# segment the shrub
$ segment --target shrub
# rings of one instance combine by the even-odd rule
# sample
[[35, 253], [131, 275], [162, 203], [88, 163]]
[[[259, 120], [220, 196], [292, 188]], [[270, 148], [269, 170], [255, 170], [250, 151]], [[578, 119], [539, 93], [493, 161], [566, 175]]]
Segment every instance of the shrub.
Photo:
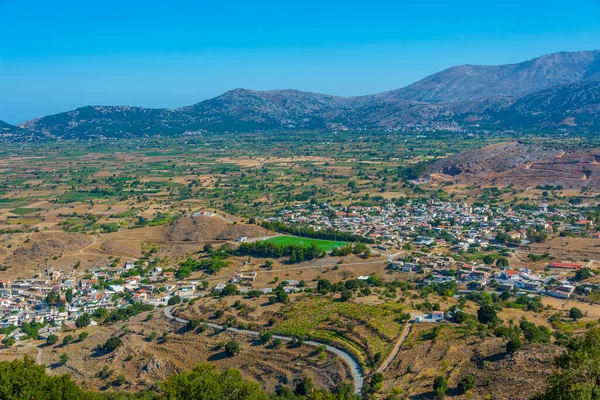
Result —
[[240, 353], [240, 348], [239, 344], [235, 341], [230, 341], [226, 343], [225, 348], [225, 352], [227, 356], [232, 357]]
[[111, 352], [117, 349], [122, 343], [122, 339], [116, 336], [114, 336], [110, 338], [100, 347], [104, 350], [108, 352]]
[[472, 375], [468, 374], [463, 377], [459, 382], [458, 386], [462, 393], [466, 393], [469, 390], [474, 388], [476, 383], [475, 381], [475, 377]]
[[436, 396], [436, 398], [441, 399], [445, 397], [446, 392], [448, 388], [448, 382], [446, 378], [442, 376], [437, 376], [434, 380], [433, 388]]
[[268, 331], [263, 331], [265, 332], [261, 332], [259, 336], [261, 341], [264, 343], [268, 343], [272, 338], [273, 337], [273, 333]]
[[518, 351], [523, 347], [522, 342], [519, 336], [517, 335], [513, 335], [507, 344], [506, 349], [507, 353], [512, 354], [516, 353]]

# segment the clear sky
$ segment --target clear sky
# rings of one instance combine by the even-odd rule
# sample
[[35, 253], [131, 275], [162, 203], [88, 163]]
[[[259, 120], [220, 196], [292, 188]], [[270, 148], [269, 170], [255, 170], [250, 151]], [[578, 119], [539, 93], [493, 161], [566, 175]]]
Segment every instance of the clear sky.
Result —
[[0, 120], [14, 123], [87, 105], [127, 105], [174, 108], [195, 103], [238, 87], [257, 89], [291, 88], [345, 96], [373, 93], [402, 87], [437, 71], [459, 64], [496, 64], [517, 62], [555, 51], [591, 50], [600, 48], [600, 0], [504, 0], [336, 1], [321, 0], [283, 1], [195, 0], [0, 0]]

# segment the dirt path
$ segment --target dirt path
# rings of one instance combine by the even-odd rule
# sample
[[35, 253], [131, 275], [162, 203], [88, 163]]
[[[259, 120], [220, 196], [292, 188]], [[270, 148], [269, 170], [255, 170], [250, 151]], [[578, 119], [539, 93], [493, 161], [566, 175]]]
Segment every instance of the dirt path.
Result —
[[232, 224], [234, 221], [228, 219], [223, 216], [220, 215], [216, 213], [215, 216], [219, 218], [225, 222]]
[[388, 356], [378, 368], [377, 368], [376, 372], [382, 373], [391, 363], [397, 355], [400, 350], [403, 343], [406, 339], [412, 328], [414, 321], [412, 320], [405, 325], [401, 334], [398, 338], [392, 350]]
[[139, 260], [137, 258], [121, 254], [116, 253], [102, 252], [88, 252], [89, 248], [90, 249], [98, 243], [99, 235], [92, 235], [93, 239], [91, 243], [87, 246], [83, 247], [76, 251], [66, 255], [69, 256], [111, 256], [135, 261]]
[[43, 349], [39, 348], [38, 349], [35, 359], [36, 364], [41, 365], [43, 365], [42, 356], [42, 350]]
[[92, 243], [80, 249], [79, 249], [77, 253], [80, 255], [91, 255], [89, 254], [84, 252], [87, 250], [96, 244], [97, 244], [98, 240], [98, 236], [94, 235], [93, 238]]
[[[355, 393], [360, 395], [364, 382], [364, 376], [359, 362], [349, 353], [344, 350], [325, 344], [313, 341], [305, 341], [302, 343], [314, 347], [325, 346], [326, 350], [336, 355], [346, 362], [350, 369], [353, 378]], [[176, 321], [185, 324], [189, 321], [172, 315], [173, 306], [168, 307], [164, 308], [164, 314], [167, 319]], [[229, 331], [252, 336], [259, 336], [259, 332], [233, 328], [225, 328]], [[292, 337], [277, 335], [273, 335], [273, 339], [279, 339], [285, 341], [293, 341]], [[217, 324], [207, 323], [210, 328], [224, 329], [225, 327]]]

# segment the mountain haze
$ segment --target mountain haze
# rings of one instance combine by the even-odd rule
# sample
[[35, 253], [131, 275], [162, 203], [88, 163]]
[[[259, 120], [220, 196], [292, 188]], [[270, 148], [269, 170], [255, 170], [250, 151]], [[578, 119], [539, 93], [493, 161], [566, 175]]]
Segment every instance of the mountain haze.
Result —
[[109, 138], [161, 135], [175, 135], [187, 132], [233, 132], [352, 129], [410, 131], [487, 129], [502, 130], [512, 129], [553, 131], [559, 129], [590, 131], [599, 127], [600, 82], [600, 51], [570, 52], [555, 53], [517, 64], [494, 66], [482, 66], [470, 65], [454, 67], [428, 77], [407, 87], [378, 94], [346, 98], [289, 89], [264, 91], [237, 89], [225, 93], [217, 97], [175, 110], [120, 106], [90, 106], [25, 122], [19, 127], [50, 137], [70, 139]]

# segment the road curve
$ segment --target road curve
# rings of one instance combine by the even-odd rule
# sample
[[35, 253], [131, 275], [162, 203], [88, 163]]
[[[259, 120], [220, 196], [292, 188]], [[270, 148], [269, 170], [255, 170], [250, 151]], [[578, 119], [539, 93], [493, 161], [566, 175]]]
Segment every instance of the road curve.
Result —
[[[322, 343], [311, 341], [304, 341], [303, 344], [304, 344], [316, 347], [321, 346], [325, 346], [326, 350], [340, 357], [350, 368], [354, 383], [354, 387], [355, 393], [360, 394], [364, 383], [364, 377], [362, 369], [359, 362], [349, 353], [344, 350]], [[164, 308], [164, 314], [167, 319], [176, 321], [185, 324], [189, 321], [172, 315], [172, 310], [175, 306], [169, 306]], [[231, 332], [252, 336], [259, 336], [259, 332], [234, 328], [225, 328]], [[287, 336], [273, 335], [273, 339], [279, 339], [285, 341], [290, 341], [294, 338]], [[225, 326], [209, 323], [206, 325], [212, 328], [223, 329]]]

